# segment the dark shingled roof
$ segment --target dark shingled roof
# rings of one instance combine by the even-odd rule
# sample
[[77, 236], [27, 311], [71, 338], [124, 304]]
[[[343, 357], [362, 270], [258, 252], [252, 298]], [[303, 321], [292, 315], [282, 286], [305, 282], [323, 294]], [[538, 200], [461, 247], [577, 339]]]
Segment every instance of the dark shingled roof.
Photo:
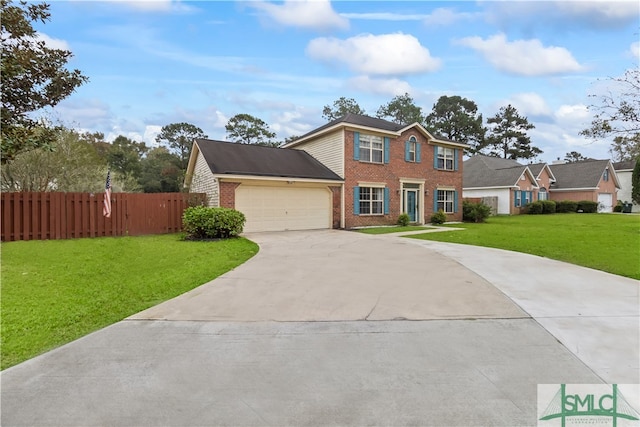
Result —
[[614, 163], [613, 162], [613, 166], [616, 171], [627, 170], [633, 170], [635, 166], [635, 160], [628, 160], [630, 161], [625, 161]]
[[340, 177], [306, 152], [301, 150], [277, 148], [247, 144], [234, 143], [204, 139], [196, 139], [199, 149], [213, 174], [223, 174], [261, 176], [316, 179], [343, 181]]
[[[347, 114], [313, 130], [297, 138], [293, 142], [311, 135], [315, 134], [332, 127], [337, 124], [342, 123], [368, 127], [385, 131], [396, 132], [412, 124], [399, 124], [382, 119], [368, 116], [351, 113], [347, 113]], [[437, 134], [429, 132], [433, 137], [439, 140], [459, 144], [458, 142]]]
[[556, 183], [552, 184], [551, 189], [591, 188], [597, 187], [605, 169], [609, 165], [609, 160], [591, 160], [561, 164], [553, 164], [549, 165], [556, 179]]
[[532, 164], [528, 165], [529, 168], [534, 176], [537, 177], [541, 172], [546, 164], [547, 163], [535, 163], [537, 164]]
[[503, 187], [515, 185], [524, 171], [526, 167], [513, 160], [480, 155], [476, 155], [463, 162], [463, 187], [468, 188], [491, 187]]
[[325, 129], [330, 128], [339, 123], [346, 123], [395, 132], [407, 126], [405, 125], [401, 125], [382, 119], [351, 113], [347, 113], [347, 114], [309, 132], [296, 139], [300, 139], [312, 134], [318, 133]]

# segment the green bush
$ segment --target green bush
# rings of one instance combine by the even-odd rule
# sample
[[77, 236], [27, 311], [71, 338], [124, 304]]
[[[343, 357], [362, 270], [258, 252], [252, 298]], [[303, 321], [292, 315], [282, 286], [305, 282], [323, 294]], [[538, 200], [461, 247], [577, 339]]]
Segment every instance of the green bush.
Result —
[[534, 202], [528, 203], [525, 207], [525, 213], [530, 214], [542, 214], [543, 212], [543, 203], [540, 201], [536, 201]]
[[578, 202], [565, 200], [566, 201], [560, 201], [556, 203], [556, 212], [559, 213], [570, 213], [577, 212], [578, 204]]
[[409, 225], [410, 221], [410, 218], [408, 214], [406, 213], [402, 213], [399, 217], [397, 223], [399, 225], [404, 227]]
[[545, 200], [541, 201], [543, 209], [543, 214], [552, 214], [556, 213], [556, 202], [551, 200]]
[[588, 201], [589, 200], [585, 200], [577, 202], [577, 211], [581, 211], [584, 213], [597, 213], [598, 211], [598, 202]]
[[613, 211], [618, 213], [622, 212], [623, 208], [623, 202], [619, 200], [618, 199], [617, 205], [613, 207]]
[[443, 210], [439, 210], [438, 212], [434, 213], [431, 217], [431, 223], [434, 224], [442, 224], [446, 221], [447, 217]]
[[484, 222], [491, 214], [491, 207], [485, 204], [480, 202], [476, 203], [473, 202], [463, 201], [463, 221], [468, 222], [472, 222], [477, 223]]
[[239, 235], [242, 232], [245, 221], [245, 216], [240, 212], [233, 209], [225, 208], [210, 208], [203, 206], [198, 206], [185, 209], [183, 216], [183, 228], [186, 234], [187, 239], [206, 239], [227, 238]]

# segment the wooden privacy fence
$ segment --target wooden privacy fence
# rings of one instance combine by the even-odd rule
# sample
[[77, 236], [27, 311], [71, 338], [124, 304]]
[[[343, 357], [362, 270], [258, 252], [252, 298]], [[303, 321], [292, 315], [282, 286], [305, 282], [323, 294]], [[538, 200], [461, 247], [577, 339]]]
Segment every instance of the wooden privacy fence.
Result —
[[155, 193], [151, 194], [131, 193], [111, 193], [112, 209], [111, 218], [104, 218], [103, 213], [104, 193], [57, 193], [53, 192], [33, 193], [2, 193], [1, 198], [1, 241], [64, 239], [94, 237], [175, 233], [182, 230], [182, 214], [186, 207], [205, 203], [206, 194], [192, 193]]

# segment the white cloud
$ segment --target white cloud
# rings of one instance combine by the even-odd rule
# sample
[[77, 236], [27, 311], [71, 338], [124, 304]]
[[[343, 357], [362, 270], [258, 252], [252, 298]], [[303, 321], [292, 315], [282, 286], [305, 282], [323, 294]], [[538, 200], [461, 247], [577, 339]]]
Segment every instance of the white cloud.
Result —
[[279, 24], [288, 26], [312, 29], [322, 31], [332, 29], [346, 29], [350, 26], [348, 20], [335, 12], [328, 0], [286, 0], [281, 4], [276, 4], [264, 1], [258, 1], [248, 2], [247, 5], [263, 12], [272, 20]]
[[538, 94], [529, 92], [530, 93], [521, 93], [512, 95], [508, 102], [518, 110], [521, 115], [528, 116], [546, 116], [551, 114], [551, 110], [548, 106], [543, 98]]
[[574, 1], [561, 0], [557, 1], [504, 1], [484, 2], [480, 3], [485, 6], [487, 19], [491, 23], [521, 28], [546, 26], [561, 29], [583, 27], [597, 29], [618, 29], [623, 26], [636, 23], [640, 13], [640, 8], [638, 8], [637, 1], [629, 0], [605, 1]]
[[380, 13], [341, 13], [340, 16], [350, 19], [369, 20], [394, 21], [418, 21], [426, 19], [430, 16], [429, 15], [423, 14], [403, 14], [387, 12], [382, 12]]
[[307, 123], [308, 117], [305, 117], [302, 110], [297, 109], [292, 111], [284, 111], [276, 115], [272, 118], [270, 127], [276, 133], [279, 140], [283, 140], [288, 137], [295, 135], [300, 136], [310, 131], [313, 127]]
[[397, 79], [381, 79], [371, 78], [367, 76], [359, 76], [348, 80], [347, 84], [350, 89], [352, 89], [363, 92], [394, 97], [402, 95], [406, 93], [412, 93], [412, 88], [407, 82]]
[[162, 126], [156, 125], [146, 125], [145, 130], [143, 134], [142, 139], [148, 145], [157, 146], [156, 137], [161, 131]]
[[534, 76], [551, 75], [581, 71], [585, 68], [581, 66], [567, 49], [554, 46], [545, 47], [538, 39], [507, 41], [505, 34], [498, 34], [486, 39], [479, 37], [469, 37], [458, 40], [457, 43], [471, 48], [482, 54], [484, 58], [496, 68], [507, 73], [525, 76]]
[[587, 106], [583, 104], [576, 104], [574, 105], [562, 105], [556, 110], [554, 114], [557, 120], [567, 122], [576, 123], [580, 125], [584, 125], [586, 123], [591, 120], [591, 115], [589, 111]]
[[35, 39], [39, 41], [44, 41], [46, 46], [53, 49], [70, 50], [69, 44], [64, 40], [51, 37], [44, 33], [38, 32], [37, 31]]
[[184, 3], [180, 0], [113, 0], [116, 4], [120, 4], [126, 6], [131, 9], [143, 12], [159, 12], [182, 13], [194, 12], [195, 8]]
[[636, 1], [612, 1], [557, 1], [553, 3], [564, 16], [580, 19], [594, 19], [602, 22], [617, 23], [638, 17], [640, 10]]
[[108, 104], [98, 99], [89, 99], [70, 98], [63, 100], [52, 109], [53, 112], [62, 123], [71, 127], [81, 126], [84, 128], [89, 128], [103, 132], [109, 128], [110, 124], [113, 119], [113, 115]]
[[449, 8], [436, 8], [431, 14], [426, 16], [424, 20], [425, 25], [434, 27], [437, 26], [448, 26], [461, 21], [472, 21], [481, 15], [476, 13], [458, 12]]
[[335, 38], [317, 38], [310, 41], [306, 49], [307, 55], [313, 59], [328, 63], [342, 63], [347, 65], [352, 71], [363, 74], [384, 75], [401, 75], [414, 74], [435, 71], [440, 67], [441, 61], [431, 56], [429, 50], [420, 44], [419, 40], [413, 36], [401, 33], [377, 35], [367, 34], [360, 35], [343, 40]]
[[635, 59], [640, 59], [640, 42], [633, 42], [630, 46], [630, 51], [633, 57], [637, 58]]

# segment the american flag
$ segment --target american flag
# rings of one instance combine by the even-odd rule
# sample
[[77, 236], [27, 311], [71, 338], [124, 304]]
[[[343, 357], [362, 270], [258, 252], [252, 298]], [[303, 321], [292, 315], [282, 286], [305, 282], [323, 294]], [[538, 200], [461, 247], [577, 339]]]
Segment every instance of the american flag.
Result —
[[103, 208], [103, 216], [109, 218], [111, 214], [111, 184], [110, 169], [107, 174], [105, 189], [104, 201]]

